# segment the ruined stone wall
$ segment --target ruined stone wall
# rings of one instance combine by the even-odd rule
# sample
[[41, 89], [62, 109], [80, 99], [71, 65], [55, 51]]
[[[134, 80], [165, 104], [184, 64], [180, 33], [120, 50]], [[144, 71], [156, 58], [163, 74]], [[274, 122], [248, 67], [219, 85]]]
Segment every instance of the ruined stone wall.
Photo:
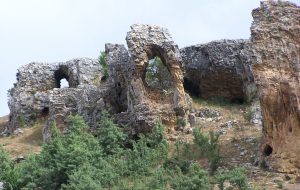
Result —
[[299, 84], [300, 80], [300, 7], [288, 2], [278, 1], [266, 1], [261, 3], [258, 9], [253, 10], [252, 14], [254, 20], [251, 27], [251, 41], [257, 57], [257, 64], [253, 65], [253, 72], [255, 81], [258, 86], [258, 90], [263, 116], [263, 139], [261, 149], [263, 158], [271, 168], [283, 172], [300, 172], [300, 102], [299, 104], [300, 88]]
[[[63, 112], [65, 107], [62, 106], [64, 101], [60, 101], [61, 97], [68, 96], [71, 90], [76, 91], [75, 89], [83, 85], [98, 85], [103, 74], [97, 60], [85, 58], [80, 59], [75, 59], [65, 62], [54, 63], [50, 64], [46, 63], [32, 63], [20, 67], [17, 74], [17, 81], [9, 92], [10, 96], [8, 104], [10, 109], [10, 119], [8, 128], [10, 132], [21, 125], [31, 125], [35, 122], [37, 118], [44, 117], [48, 117], [50, 113], [54, 113], [56, 109], [62, 108], [61, 114], [67, 114], [71, 112]], [[70, 88], [64, 89], [60, 89], [60, 80], [64, 78], [69, 82]], [[79, 99], [80, 95], [75, 98]], [[53, 93], [57, 91], [60, 93]], [[57, 106], [50, 106], [55, 104]]]
[[256, 89], [250, 67], [253, 61], [253, 54], [251, 50], [251, 45], [248, 40], [220, 40], [218, 41], [213, 41], [206, 44], [196, 45], [183, 48], [180, 50], [183, 60], [185, 89], [193, 95], [201, 97], [206, 99], [219, 98], [235, 102], [242, 102], [251, 100], [256, 95]]

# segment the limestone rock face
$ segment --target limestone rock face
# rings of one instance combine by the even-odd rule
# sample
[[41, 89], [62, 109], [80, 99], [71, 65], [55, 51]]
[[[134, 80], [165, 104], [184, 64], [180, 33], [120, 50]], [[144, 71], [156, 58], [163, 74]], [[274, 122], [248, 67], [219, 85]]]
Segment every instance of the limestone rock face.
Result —
[[133, 75], [134, 71], [135, 71], [135, 67], [127, 50], [124, 45], [116, 44], [105, 44], [106, 61], [109, 75], [110, 93], [108, 97], [109, 98], [114, 110], [113, 112], [116, 113], [127, 112], [128, 102], [127, 96], [128, 88], [128, 84]]
[[196, 45], [183, 48], [180, 50], [183, 60], [184, 65], [183, 65], [185, 73], [184, 76], [185, 89], [194, 95], [207, 99], [214, 98], [220, 98], [236, 102], [241, 102], [251, 100], [256, 92], [255, 86], [250, 68], [253, 58], [253, 54], [251, 50], [251, 46], [248, 40], [222, 40], [218, 41], [213, 41], [206, 44]]
[[251, 29], [251, 39], [257, 58], [257, 64], [253, 65], [253, 72], [255, 81], [258, 86], [259, 97], [263, 116], [263, 131], [262, 154], [270, 167], [282, 172], [300, 172], [300, 105], [299, 101], [300, 89], [299, 83], [300, 77], [300, 7], [288, 2], [276, 1], [261, 2], [260, 8], [253, 10], [252, 14], [254, 19]]
[[[131, 134], [150, 131], [157, 121], [161, 121], [168, 126], [176, 126], [176, 118], [187, 120], [188, 111], [191, 110], [191, 99], [185, 93], [183, 87], [183, 75], [180, 67], [181, 63], [181, 58], [178, 47], [172, 40], [167, 30], [158, 26], [142, 25], [133, 25], [126, 38], [128, 43], [129, 51], [128, 52], [124, 45], [114, 44], [105, 44], [106, 61], [108, 72], [108, 77], [104, 75], [100, 64], [95, 60], [86, 58], [50, 64], [46, 63], [31, 63], [20, 68], [17, 74], [18, 81], [10, 91], [9, 107], [11, 111], [9, 124], [8, 128], [10, 133], [15, 129], [23, 125], [31, 125], [38, 118], [44, 117], [47, 121], [43, 130], [44, 140], [51, 140], [51, 128], [55, 122], [62, 132], [67, 131], [66, 124], [66, 120], [69, 115], [79, 114], [83, 116], [88, 125], [92, 127], [97, 127], [100, 120], [102, 110], [107, 109], [117, 124], [130, 126]], [[152, 89], [147, 86], [145, 82], [145, 75], [149, 60], [156, 56], [159, 56], [171, 74], [174, 87], [174, 91], [170, 93], [166, 93], [162, 90]], [[70, 88], [61, 88], [60, 81], [65, 78], [68, 82]]]
[[129, 92], [134, 98], [129, 100], [130, 105], [129, 108], [133, 110], [137, 102], [142, 102], [142, 99], [149, 98], [148, 94], [150, 93], [145, 87], [145, 79], [146, 69], [149, 63], [149, 60], [154, 58], [156, 56], [160, 57], [163, 63], [167, 68], [171, 75], [173, 84], [175, 89], [172, 102], [174, 109], [178, 115], [184, 115], [185, 99], [185, 94], [183, 86], [183, 74], [180, 67], [182, 62], [180, 52], [178, 46], [174, 42], [171, 37], [167, 29], [158, 26], [152, 25], [148, 25], [136, 24], [131, 26], [131, 31], [128, 32], [126, 38], [129, 52], [136, 67], [136, 71], [133, 80], [131, 80], [130, 85], [132, 88]]
[[[82, 113], [84, 116], [84, 112], [88, 111], [89, 107], [94, 106], [93, 103], [97, 102], [96, 97], [101, 98], [101, 97], [95, 95], [96, 87], [99, 83], [103, 75], [100, 65], [97, 60], [86, 58], [79, 59], [75, 59], [65, 62], [51, 63], [32, 63], [20, 67], [17, 74], [17, 82], [9, 92], [9, 101], [10, 115], [8, 128], [10, 133], [16, 128], [23, 127], [20, 125], [31, 125], [35, 122], [37, 118], [44, 117], [48, 118], [52, 121], [56, 120], [58, 114], [65, 118], [72, 113]], [[70, 88], [61, 88], [61, 79], [67, 79]], [[93, 125], [92, 119], [87, 120], [89, 124]], [[75, 101], [77, 105], [73, 105]]]

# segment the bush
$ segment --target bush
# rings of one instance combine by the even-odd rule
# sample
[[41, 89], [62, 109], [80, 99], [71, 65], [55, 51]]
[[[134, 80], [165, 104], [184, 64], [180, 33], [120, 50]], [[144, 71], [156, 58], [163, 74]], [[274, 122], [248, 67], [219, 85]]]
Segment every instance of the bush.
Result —
[[123, 150], [126, 137], [126, 136], [122, 130], [110, 119], [107, 111], [103, 111], [102, 114], [100, 129], [98, 129], [97, 134], [98, 137], [101, 145], [105, 154], [114, 154], [118, 153]]
[[244, 119], [248, 122], [250, 123], [253, 118], [253, 117], [255, 113], [255, 111], [250, 108], [247, 108], [243, 114]]
[[197, 164], [191, 164], [188, 169], [188, 171], [186, 175], [179, 175], [174, 178], [171, 183], [171, 187], [176, 190], [206, 190], [210, 189], [210, 186], [209, 179], [206, 172], [200, 168]]
[[98, 59], [99, 64], [102, 66], [102, 71], [103, 69], [104, 75], [107, 79], [109, 75], [108, 73], [108, 69], [106, 61], [106, 56], [105, 52], [101, 51], [99, 56]]
[[[49, 143], [44, 145], [40, 154], [28, 156], [25, 161], [19, 164], [15, 164], [1, 148], [0, 154], [0, 181], [5, 181], [5, 189], [36, 189], [51, 190], [62, 189], [66, 190], [89, 189], [93, 190], [108, 189], [116, 190], [120, 189], [129, 190], [133, 189], [140, 190], [163, 189], [188, 190], [199, 189], [201, 190], [210, 189], [209, 178], [206, 171], [201, 169], [199, 165], [191, 161], [180, 156], [176, 158], [168, 158], [168, 149], [169, 147], [164, 135], [164, 128], [161, 123], [157, 123], [152, 132], [144, 135], [140, 135], [138, 140], [132, 142], [132, 146], [130, 149], [123, 146], [126, 137], [121, 128], [114, 124], [108, 115], [105, 111], [102, 116], [101, 126], [97, 131], [97, 138], [88, 132], [88, 127], [80, 116], [71, 116], [68, 121], [69, 129], [66, 134], [62, 134], [54, 125], [52, 129], [52, 139]], [[211, 153], [202, 152], [203, 155], [212, 158], [217, 155], [218, 149], [217, 139], [216, 135], [204, 136], [200, 133], [195, 132], [195, 142], [205, 144], [202, 150], [207, 150]], [[233, 184], [239, 187], [245, 187], [244, 178], [239, 177], [237, 173], [226, 174], [227, 179]], [[184, 148], [189, 149], [190, 145]]]
[[[118, 180], [118, 176], [114, 173], [112, 171], [110, 167], [106, 168], [105, 167], [101, 167], [101, 169], [96, 168], [98, 167], [93, 166], [88, 163], [85, 163], [85, 164], [79, 167], [75, 172], [70, 175], [69, 176], [68, 184], [64, 184], [62, 185], [62, 189], [69, 190], [102, 190], [103, 188], [114, 184], [114, 180]], [[109, 166], [106, 162], [105, 166]]]
[[219, 137], [220, 136], [212, 131], [209, 132], [209, 136], [204, 135], [199, 128], [197, 128], [193, 130], [194, 139], [194, 143], [200, 148], [200, 156], [209, 160], [210, 164], [210, 168], [211, 174], [215, 174], [214, 173], [217, 169], [219, 166], [221, 160], [219, 142], [218, 144]]
[[16, 183], [18, 178], [18, 174], [14, 169], [14, 164], [10, 157], [9, 156], [3, 149], [0, 145], [0, 182], [3, 182], [4, 184], [4, 188], [8, 190], [17, 188], [17, 184]]
[[243, 168], [236, 168], [228, 172], [223, 173], [219, 173], [216, 177], [217, 182], [218, 180], [218, 185], [220, 189], [220, 190], [224, 190], [224, 182], [227, 181], [231, 184], [232, 187], [235, 187], [239, 189], [240, 190], [246, 190], [250, 189], [248, 185], [248, 180], [246, 175], [245, 174], [245, 169]]
[[140, 135], [140, 139], [136, 142], [133, 142], [133, 149], [131, 150], [127, 150], [127, 164], [130, 172], [135, 174], [144, 175], [150, 172], [155, 166], [160, 164], [163, 161], [167, 159], [168, 153], [168, 145], [164, 137], [163, 133], [164, 129], [162, 124], [158, 123], [153, 129], [152, 131], [153, 132], [146, 135]]
[[82, 118], [78, 116], [71, 116], [69, 119], [69, 131], [66, 135], [61, 135], [57, 128], [53, 126], [53, 136], [51, 142], [43, 146], [43, 150], [39, 155], [35, 155], [20, 165], [20, 173], [22, 174], [20, 180], [21, 185], [28, 188], [59, 189], [62, 184], [66, 184], [69, 179], [69, 175], [76, 171], [81, 166], [87, 163], [95, 164], [101, 162], [102, 150], [97, 140], [91, 134], [87, 132], [87, 127]]

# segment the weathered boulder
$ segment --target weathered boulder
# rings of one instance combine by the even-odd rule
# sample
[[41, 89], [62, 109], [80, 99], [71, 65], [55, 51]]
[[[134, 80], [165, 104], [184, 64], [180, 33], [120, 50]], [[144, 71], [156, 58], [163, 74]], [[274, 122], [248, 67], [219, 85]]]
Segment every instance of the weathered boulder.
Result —
[[185, 89], [192, 94], [206, 99], [219, 98], [235, 102], [242, 102], [251, 100], [256, 95], [256, 90], [250, 66], [252, 64], [253, 54], [251, 50], [251, 46], [248, 40], [222, 40], [218, 41], [213, 41], [206, 44], [196, 45], [183, 48], [180, 51], [183, 59], [184, 77], [184, 81]]
[[299, 84], [300, 76], [300, 7], [292, 3], [281, 1], [265, 1], [261, 3], [259, 8], [253, 10], [252, 14], [254, 20], [251, 27], [251, 41], [257, 57], [257, 64], [253, 65], [253, 73], [255, 82], [258, 86], [258, 90], [261, 106], [263, 118], [263, 138], [261, 150], [265, 161], [272, 168], [282, 172], [300, 172], [300, 105], [299, 101], [300, 95], [300, 88]]

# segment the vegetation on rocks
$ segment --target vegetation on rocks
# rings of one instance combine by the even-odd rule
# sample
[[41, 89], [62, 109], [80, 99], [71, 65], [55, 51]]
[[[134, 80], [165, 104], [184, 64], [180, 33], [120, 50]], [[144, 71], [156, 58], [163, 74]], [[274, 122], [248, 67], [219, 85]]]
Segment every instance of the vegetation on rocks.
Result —
[[[202, 169], [200, 164], [191, 160], [169, 154], [170, 147], [165, 138], [163, 124], [157, 123], [152, 132], [148, 134], [139, 136], [138, 140], [134, 141], [129, 139], [122, 129], [112, 122], [107, 113], [103, 112], [103, 118], [95, 136], [88, 131], [88, 127], [80, 116], [71, 116], [68, 121], [69, 131], [65, 134], [61, 134], [55, 126], [53, 126], [52, 139], [48, 144], [44, 144], [40, 154], [32, 154], [19, 164], [13, 162], [6, 152], [1, 149], [0, 154], [0, 181], [3, 181], [6, 189], [62, 189], [66, 190], [91, 189], [173, 189], [188, 190], [209, 189], [212, 187], [211, 178], [206, 170]], [[194, 142], [199, 143], [203, 137], [205, 146], [203, 150], [210, 147], [217, 152], [217, 137], [207, 137], [201, 136], [199, 130], [194, 133], [196, 138]], [[220, 175], [217, 179], [220, 184], [226, 179], [239, 187], [247, 183], [246, 178], [236, 179], [234, 173]], [[130, 144], [129, 148], [124, 147], [125, 141]]]
[[103, 73], [104, 71], [104, 76], [107, 77], [109, 76], [108, 71], [107, 63], [106, 62], [106, 56], [105, 52], [101, 51], [99, 56], [98, 59], [99, 63], [102, 67]]

